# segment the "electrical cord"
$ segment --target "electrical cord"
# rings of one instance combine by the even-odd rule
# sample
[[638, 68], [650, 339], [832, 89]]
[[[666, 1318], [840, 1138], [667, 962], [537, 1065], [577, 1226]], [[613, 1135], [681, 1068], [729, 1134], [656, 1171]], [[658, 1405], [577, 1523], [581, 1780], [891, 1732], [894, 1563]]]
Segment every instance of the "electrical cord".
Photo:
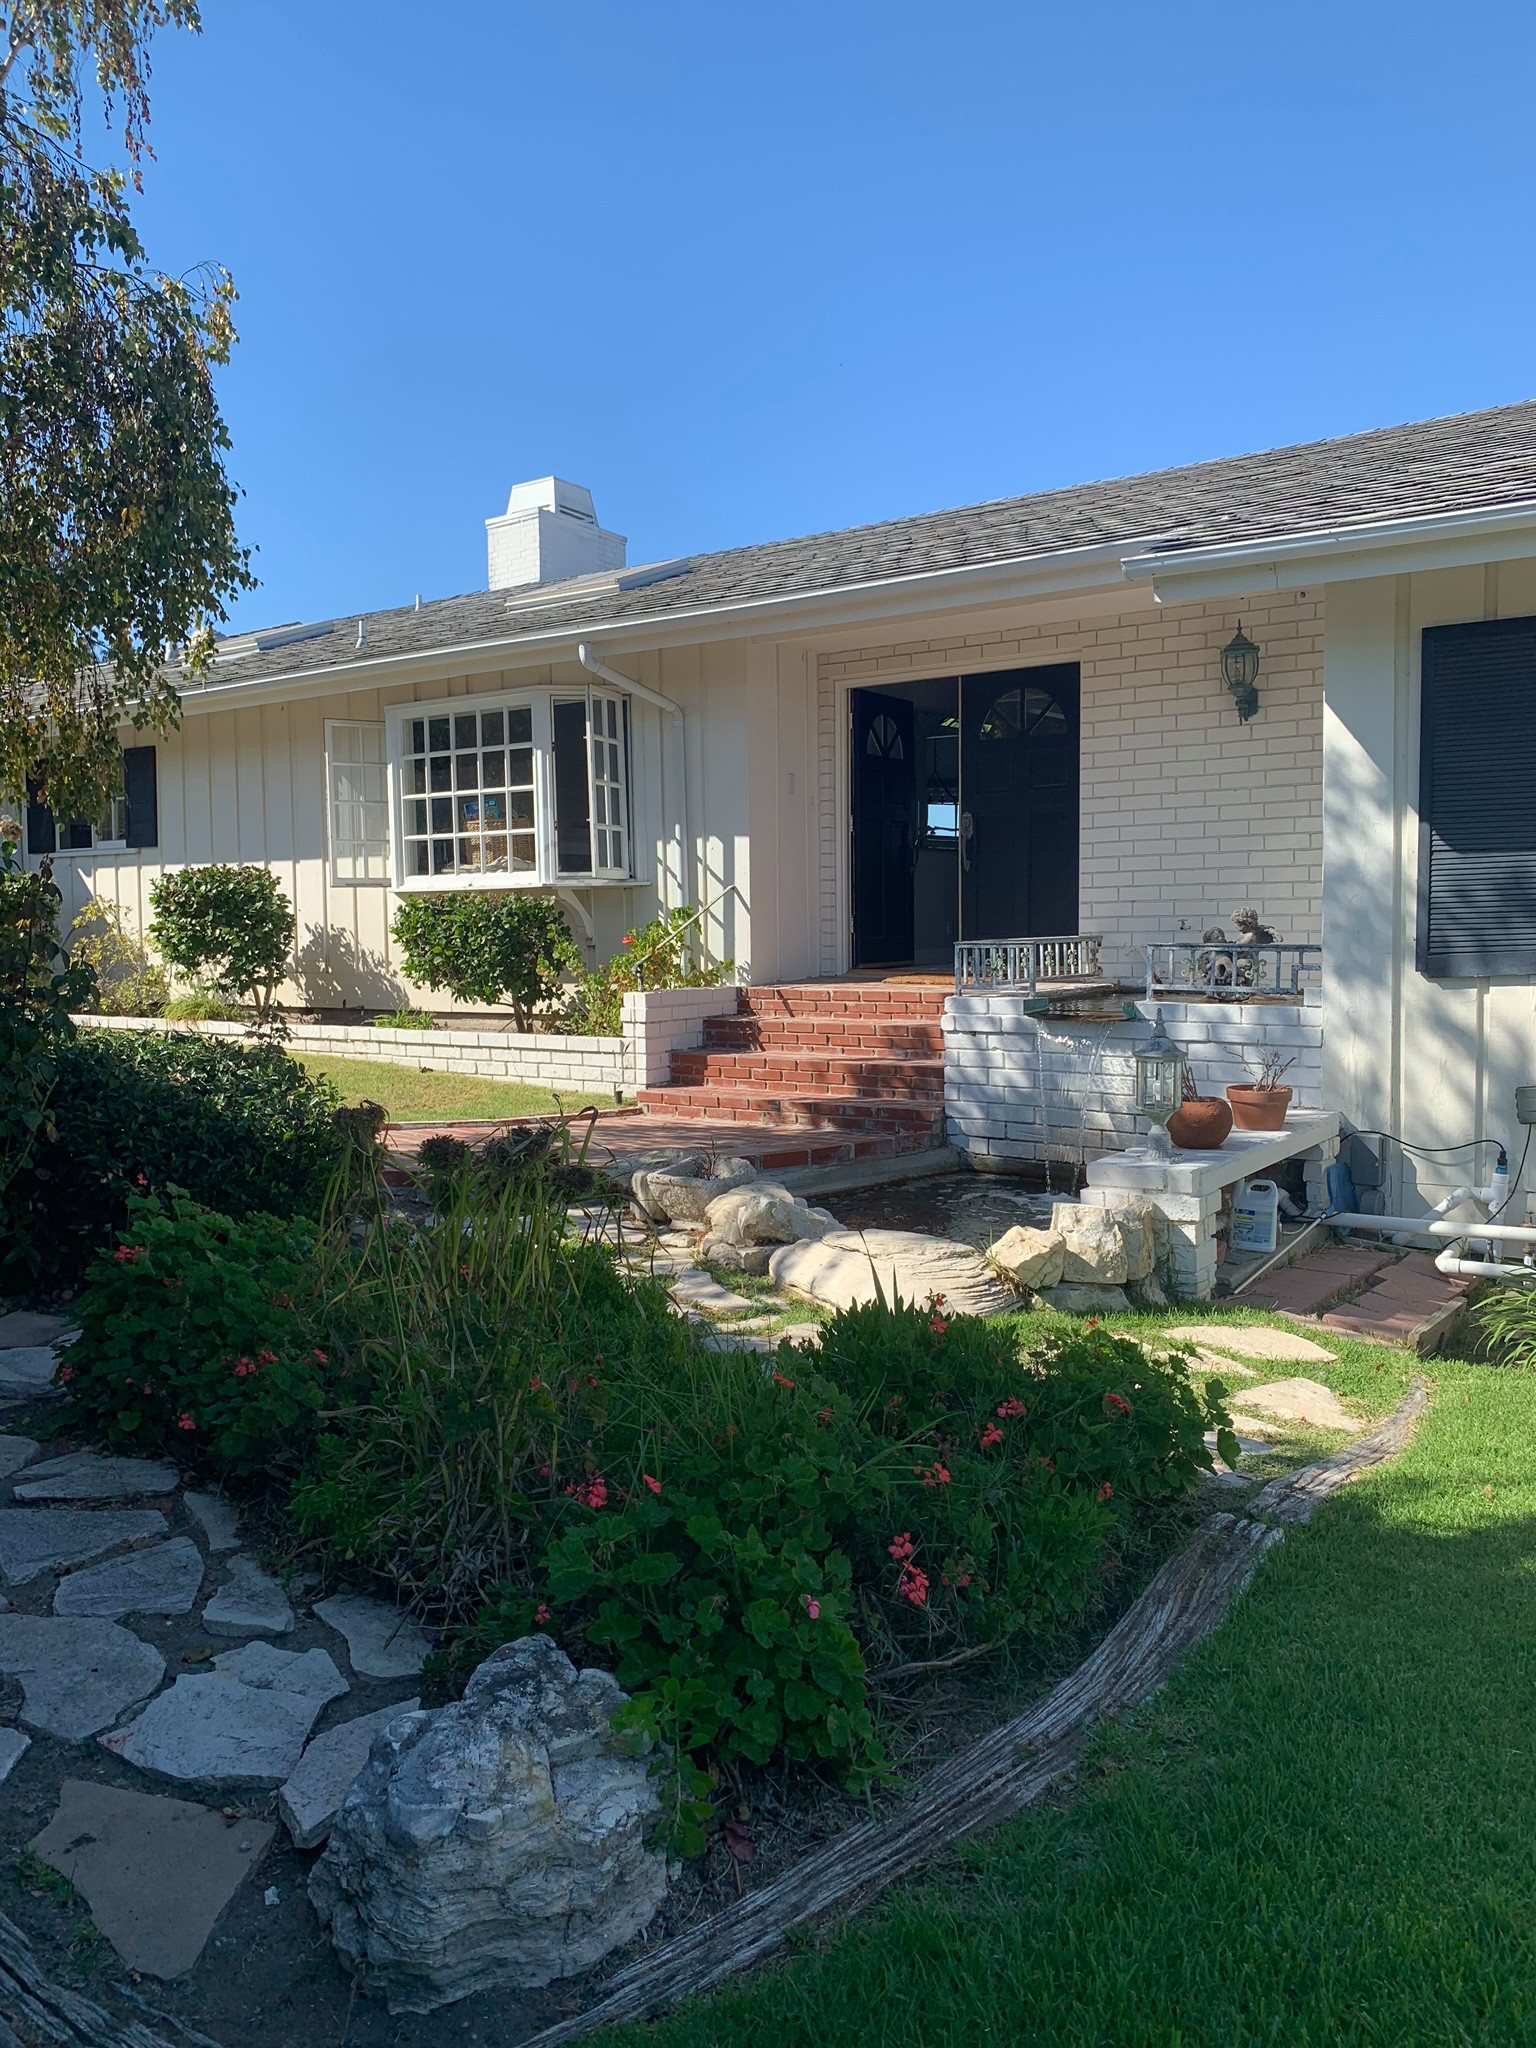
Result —
[[1381, 1137], [1395, 1144], [1401, 1149], [1418, 1156], [1429, 1157], [1452, 1156], [1466, 1151], [1492, 1145], [1502, 1154], [1505, 1149], [1500, 1141], [1490, 1138], [1468, 1141], [1462, 1144], [1437, 1148], [1428, 1148], [1408, 1143], [1392, 1133], [1382, 1130], [1361, 1129], [1350, 1131], [1344, 1135], [1358, 1137]]
[[1527, 1125], [1526, 1137], [1519, 1164], [1510, 1181], [1510, 1191], [1498, 1208], [1492, 1210], [1488, 1220], [1493, 1222], [1501, 1215], [1513, 1199], [1524, 1173], [1532, 1142], [1532, 1134], [1536, 1126]]

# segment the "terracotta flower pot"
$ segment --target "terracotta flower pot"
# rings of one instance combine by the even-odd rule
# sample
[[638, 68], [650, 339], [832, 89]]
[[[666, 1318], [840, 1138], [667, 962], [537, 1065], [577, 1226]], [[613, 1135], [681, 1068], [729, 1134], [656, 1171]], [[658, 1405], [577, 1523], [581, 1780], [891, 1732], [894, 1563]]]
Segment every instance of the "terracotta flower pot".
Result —
[[1262, 1131], [1277, 1131], [1283, 1129], [1293, 1090], [1287, 1085], [1264, 1089], [1249, 1085], [1234, 1084], [1227, 1087], [1226, 1092], [1236, 1127], [1241, 1130]]
[[1169, 1120], [1167, 1127], [1170, 1139], [1179, 1149], [1212, 1150], [1220, 1148], [1233, 1127], [1233, 1110], [1226, 1101], [1216, 1097], [1188, 1098]]

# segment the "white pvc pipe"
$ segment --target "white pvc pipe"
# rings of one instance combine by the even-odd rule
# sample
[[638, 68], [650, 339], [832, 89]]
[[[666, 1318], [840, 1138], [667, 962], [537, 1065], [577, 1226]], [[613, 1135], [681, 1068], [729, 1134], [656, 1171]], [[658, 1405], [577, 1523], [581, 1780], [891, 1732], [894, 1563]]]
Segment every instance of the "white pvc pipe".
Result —
[[1477, 1277], [1502, 1276], [1515, 1277], [1531, 1282], [1536, 1282], [1536, 1268], [1519, 1264], [1471, 1260], [1455, 1256], [1455, 1247], [1449, 1247], [1436, 1258], [1436, 1269], [1444, 1273]]
[[613, 669], [592, 653], [587, 642], [579, 642], [577, 649], [578, 660], [587, 671], [617, 689], [653, 705], [669, 714], [676, 737], [679, 768], [678, 802], [679, 870], [678, 884], [680, 894], [677, 908], [687, 908], [690, 895], [690, 837], [688, 827], [687, 763], [683, 707], [667, 696]]
[[1536, 1226], [1514, 1226], [1481, 1221], [1457, 1222], [1396, 1216], [1383, 1217], [1353, 1212], [1340, 1212], [1317, 1219], [1337, 1229], [1367, 1229], [1445, 1239], [1485, 1238], [1497, 1241], [1523, 1244], [1536, 1248]]

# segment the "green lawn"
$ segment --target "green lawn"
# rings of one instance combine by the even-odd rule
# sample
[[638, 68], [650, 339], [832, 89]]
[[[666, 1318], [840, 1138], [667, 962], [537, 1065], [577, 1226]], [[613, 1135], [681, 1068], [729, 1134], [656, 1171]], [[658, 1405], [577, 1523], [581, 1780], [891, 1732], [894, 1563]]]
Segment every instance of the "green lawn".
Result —
[[309, 1073], [332, 1080], [345, 1103], [354, 1104], [364, 1099], [380, 1102], [394, 1121], [490, 1120], [574, 1110], [591, 1105], [606, 1109], [614, 1106], [612, 1092], [557, 1094], [542, 1088], [382, 1062], [296, 1055]]
[[[963, 1848], [947, 1863], [802, 1954], [659, 2024], [601, 2037], [652, 2047], [963, 2048], [996, 2041], [1059, 2048], [1441, 2048], [1536, 2041], [1536, 1377], [1444, 1360], [1432, 1362], [1433, 1404], [1408, 1452], [1326, 1504], [1310, 1526], [1289, 1531], [1223, 1628], [1194, 1651], [1164, 1696], [1100, 1739], [1070, 1794]], [[1291, 1366], [1380, 1412], [1399, 1396], [1414, 1362], [1394, 1353], [1342, 1344], [1338, 1367]]]

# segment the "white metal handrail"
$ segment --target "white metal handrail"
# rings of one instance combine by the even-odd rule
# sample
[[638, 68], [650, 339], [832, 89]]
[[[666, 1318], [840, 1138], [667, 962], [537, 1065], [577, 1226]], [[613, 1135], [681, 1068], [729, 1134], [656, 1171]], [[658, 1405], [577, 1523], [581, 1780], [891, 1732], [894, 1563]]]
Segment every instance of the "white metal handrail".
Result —
[[1097, 978], [1103, 941], [1101, 935], [1075, 935], [1058, 937], [960, 942], [955, 947], [955, 993], [982, 990], [1036, 994], [1039, 984]]
[[1146, 997], [1173, 999], [1198, 993], [1238, 1002], [1258, 996], [1288, 995], [1297, 998], [1303, 993], [1303, 979], [1321, 970], [1321, 945], [1296, 943], [1246, 944], [1202, 940], [1153, 943], [1146, 947]]

